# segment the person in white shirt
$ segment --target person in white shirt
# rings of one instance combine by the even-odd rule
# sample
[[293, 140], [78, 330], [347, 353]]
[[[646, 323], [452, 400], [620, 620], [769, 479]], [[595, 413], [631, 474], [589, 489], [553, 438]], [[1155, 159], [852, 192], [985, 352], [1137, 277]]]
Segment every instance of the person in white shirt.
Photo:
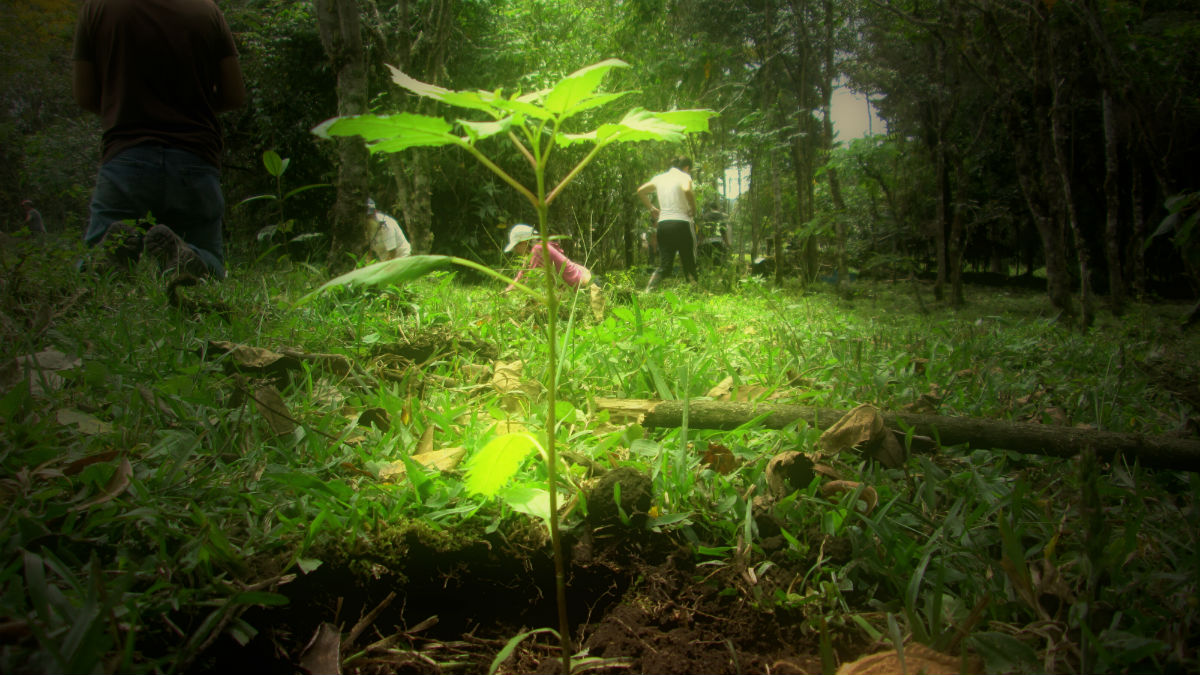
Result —
[[[673, 159], [669, 170], [656, 176], [638, 188], [637, 195], [657, 220], [657, 246], [659, 253], [659, 264], [649, 280], [646, 290], [651, 292], [672, 270], [675, 256], [678, 251], [686, 278], [696, 281], [695, 249], [696, 243], [694, 220], [697, 210], [693, 183], [690, 174], [692, 164], [689, 158], [681, 156]], [[658, 207], [650, 201], [650, 193], [657, 193]]]
[[411, 246], [396, 220], [387, 214], [377, 211], [375, 203], [371, 198], [367, 200], [367, 212], [372, 234], [370, 246], [372, 253], [382, 261], [411, 255]]

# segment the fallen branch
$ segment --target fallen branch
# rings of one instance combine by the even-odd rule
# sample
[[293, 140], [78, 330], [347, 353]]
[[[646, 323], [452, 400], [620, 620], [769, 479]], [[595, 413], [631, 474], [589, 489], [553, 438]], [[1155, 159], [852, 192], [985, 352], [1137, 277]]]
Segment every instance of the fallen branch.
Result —
[[[933, 437], [945, 446], [966, 444], [973, 448], [997, 449], [1065, 458], [1073, 457], [1090, 446], [1099, 458], [1107, 462], [1119, 455], [1142, 466], [1200, 472], [1200, 442], [1196, 439], [1134, 433], [1120, 433], [1087, 428], [1055, 426], [1001, 420], [885, 412], [883, 416], [887, 427], [901, 434], [911, 429], [915, 434]], [[825, 431], [849, 411], [782, 404], [711, 401], [691, 401], [688, 408], [688, 424], [690, 428], [732, 430], [761, 417], [758, 427], [780, 429], [802, 419], [815, 428]], [[684, 402], [597, 398], [595, 402], [598, 410], [608, 410], [616, 414], [637, 415], [642, 426], [668, 428], [682, 426]]]

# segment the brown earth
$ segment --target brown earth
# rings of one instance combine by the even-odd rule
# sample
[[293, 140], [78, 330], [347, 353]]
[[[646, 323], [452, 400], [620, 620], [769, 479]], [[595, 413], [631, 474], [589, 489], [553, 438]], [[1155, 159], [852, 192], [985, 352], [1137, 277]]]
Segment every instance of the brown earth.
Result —
[[[323, 622], [333, 624], [341, 638], [341, 673], [484, 673], [509, 639], [528, 629], [557, 626], [552, 555], [543, 527], [530, 524], [492, 533], [439, 531], [419, 523], [361, 533], [359, 550], [327, 551], [325, 565], [276, 589], [291, 600], [286, 607], [252, 609], [240, 617], [259, 632], [244, 647], [225, 635], [192, 664], [191, 672], [305, 673], [318, 647], [306, 648]], [[708, 562], [680, 537], [639, 528], [632, 524], [582, 526], [564, 534], [564, 549], [568, 558], [567, 593], [575, 650], [607, 660], [586, 672], [617, 673], [821, 673], [814, 603], [807, 614], [772, 600], [800, 580], [811, 563], [777, 553], [773, 565], [759, 576], [728, 557]], [[561, 653], [556, 636], [542, 632], [523, 641], [497, 671], [503, 673], [561, 673]], [[869, 651], [852, 630], [831, 631], [833, 650], [843, 662]], [[346, 639], [352, 628], [392, 593], [396, 595], [353, 641]], [[824, 552], [828, 561], [834, 547], [830, 541]]]

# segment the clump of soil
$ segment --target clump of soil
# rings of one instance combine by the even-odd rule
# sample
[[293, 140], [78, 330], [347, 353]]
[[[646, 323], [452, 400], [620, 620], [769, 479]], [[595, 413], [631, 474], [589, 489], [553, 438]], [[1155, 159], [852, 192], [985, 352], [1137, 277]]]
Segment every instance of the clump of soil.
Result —
[[[553, 560], [543, 527], [528, 520], [511, 518], [497, 531], [443, 531], [421, 523], [378, 527], [362, 534], [355, 547], [325, 551], [321, 568], [277, 589], [291, 601], [283, 608], [255, 608], [241, 617], [259, 633], [243, 647], [225, 635], [192, 665], [192, 672], [249, 671], [268, 673], [304, 672], [297, 665], [319, 626], [327, 621], [339, 630], [343, 640], [340, 656], [345, 673], [423, 673], [484, 672], [509, 639], [527, 629], [557, 626]], [[586, 523], [565, 535], [567, 597], [574, 648], [611, 661], [611, 666], [590, 672], [702, 673], [819, 672], [816, 637], [800, 615], [769, 600], [805, 570], [799, 561], [781, 562], [750, 584], [744, 566], [733, 562], [699, 565], [694, 549], [671, 535], [628, 525], [595, 528]], [[562, 662], [557, 640], [544, 633], [522, 642], [499, 672], [560, 672]], [[609, 479], [609, 496], [615, 483], [631, 487], [629, 513], [645, 513], [636, 486], [644, 476], [623, 475]], [[346, 635], [374, 611], [368, 626], [349, 643]], [[589, 518], [608, 507], [589, 508]]]

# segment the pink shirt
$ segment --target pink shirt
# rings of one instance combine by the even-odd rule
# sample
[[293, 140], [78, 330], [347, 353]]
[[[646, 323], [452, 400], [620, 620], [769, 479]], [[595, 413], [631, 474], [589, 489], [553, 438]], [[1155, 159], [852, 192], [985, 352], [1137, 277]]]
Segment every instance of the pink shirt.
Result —
[[[553, 265], [559, 272], [563, 281], [571, 287], [577, 288], [591, 281], [592, 274], [589, 269], [584, 266], [574, 262], [567, 258], [559, 246], [552, 242], [550, 246], [550, 259]], [[520, 281], [528, 270], [542, 267], [542, 243], [537, 243], [532, 246], [528, 265], [522, 270], [504, 291], [508, 291], [513, 288], [515, 283]]]

